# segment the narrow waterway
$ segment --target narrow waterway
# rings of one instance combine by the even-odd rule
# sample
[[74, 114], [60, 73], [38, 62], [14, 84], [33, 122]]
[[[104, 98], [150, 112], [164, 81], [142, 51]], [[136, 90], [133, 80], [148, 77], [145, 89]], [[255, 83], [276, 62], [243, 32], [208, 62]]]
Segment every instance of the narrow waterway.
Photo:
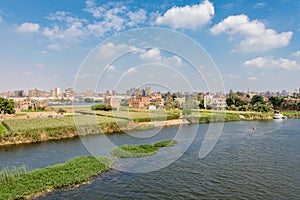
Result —
[[135, 132], [128, 134], [117, 134], [106, 136], [100, 135], [34, 144], [17, 145], [4, 147], [0, 147], [0, 168], [16, 166], [24, 164], [30, 169], [35, 169], [58, 163], [64, 162], [74, 157], [93, 154], [111, 156], [109, 152], [112, 145], [135, 144], [152, 144], [159, 141], [175, 138], [179, 143], [173, 147], [160, 149], [157, 155], [145, 158], [127, 159], [116, 160], [115, 168], [94, 178], [91, 184], [83, 185], [75, 188], [58, 190], [46, 194], [37, 199], [300, 199], [300, 119], [289, 119], [288, 120], [276, 121], [237, 122], [225, 123], [221, 136], [213, 149], [208, 156], [203, 159], [199, 159], [199, 151], [209, 125], [205, 124], [176, 127], [172, 127], [159, 130], [151, 130]]

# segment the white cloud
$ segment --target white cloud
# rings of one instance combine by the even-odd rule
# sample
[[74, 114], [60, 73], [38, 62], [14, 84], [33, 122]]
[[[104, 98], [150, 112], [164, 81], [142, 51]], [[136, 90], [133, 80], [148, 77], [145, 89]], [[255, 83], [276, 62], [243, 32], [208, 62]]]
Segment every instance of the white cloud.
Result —
[[147, 13], [145, 10], [141, 9], [135, 11], [131, 10], [126, 6], [121, 3], [114, 5], [107, 4], [100, 6], [96, 6], [95, 4], [91, 7], [87, 6], [84, 10], [91, 14], [96, 20], [92, 23], [88, 24], [87, 27], [90, 33], [96, 36], [103, 36], [107, 33], [111, 33], [118, 32], [124, 30], [128, 27], [134, 27], [142, 23], [145, 23], [147, 19]]
[[297, 51], [291, 54], [293, 55], [291, 56], [300, 57], [300, 51]]
[[253, 81], [257, 80], [257, 77], [249, 77], [248, 80]]
[[95, 5], [95, 0], [86, 0], [86, 6], [89, 7], [94, 7]]
[[109, 67], [108, 65], [106, 69], [110, 71], [116, 72], [117, 70], [115, 66], [113, 65], [109, 65]]
[[131, 10], [128, 14], [129, 19], [128, 26], [132, 27], [137, 25], [140, 24], [144, 23], [147, 19], [146, 13], [147, 14], [145, 10], [141, 9], [136, 12], [131, 12]]
[[38, 33], [40, 28], [40, 25], [36, 23], [33, 23], [26, 22], [22, 23], [18, 28], [17, 26], [17, 31], [20, 32]]
[[86, 37], [87, 36], [87, 32], [85, 27], [84, 24], [88, 22], [86, 19], [82, 19], [71, 15], [70, 13], [62, 11], [58, 11], [54, 13], [53, 13], [46, 17], [48, 19], [55, 22], [54, 23], [51, 27], [45, 27], [43, 30], [42, 34], [47, 37], [51, 40], [58, 40], [56, 39], [63, 40], [69, 42], [77, 42]]
[[60, 44], [54, 43], [56, 44], [51, 44], [47, 46], [47, 48], [53, 50], [57, 51], [61, 51], [63, 48]]
[[168, 10], [161, 16], [157, 17], [156, 22], [157, 25], [167, 25], [175, 29], [181, 28], [190, 29], [195, 29], [200, 27], [210, 22], [215, 13], [213, 4], [210, 1], [206, 0], [201, 3], [196, 5], [181, 7], [174, 7]]
[[263, 8], [267, 6], [267, 3], [265, 2], [259, 2], [255, 4], [254, 4], [253, 8], [256, 9]]
[[137, 72], [136, 68], [132, 67], [133, 68], [129, 68], [127, 71], [127, 73], [133, 73]]
[[60, 29], [57, 25], [54, 25], [53, 28], [49, 28], [49, 27], [44, 28], [44, 29], [42, 34], [46, 36], [51, 40], [53, 40], [59, 38], [63, 38], [63, 35]]
[[236, 79], [240, 78], [238, 75], [234, 74], [229, 74], [227, 75], [229, 78]]
[[230, 16], [225, 19], [211, 28], [211, 32], [215, 35], [220, 34], [224, 32], [230, 35], [231, 39], [233, 35], [242, 35], [245, 39], [241, 40], [238, 46], [237, 50], [243, 52], [262, 52], [270, 50], [276, 48], [287, 46], [292, 38], [293, 32], [290, 31], [288, 32], [277, 33], [274, 29], [267, 29], [264, 24], [264, 23], [258, 20], [251, 20], [245, 15], [238, 15], [236, 16]]
[[116, 57], [125, 52], [136, 51], [136, 47], [127, 45], [128, 44], [115, 44], [111, 42], [104, 44], [98, 47], [97, 50], [97, 54], [100, 55], [101, 58], [110, 59], [112, 59]]
[[169, 57], [161, 56], [161, 51], [157, 48], [153, 48], [147, 51], [142, 52], [139, 57], [143, 60], [151, 62], [163, 64], [168, 65], [175, 65], [177, 66], [182, 65], [182, 59], [179, 57], [175, 55], [176, 56]]
[[272, 56], [268, 56], [270, 57], [260, 57], [244, 62], [244, 65], [249, 67], [268, 68], [276, 68], [289, 69], [300, 70], [300, 65], [295, 61], [290, 60], [285, 58], [276, 58]]

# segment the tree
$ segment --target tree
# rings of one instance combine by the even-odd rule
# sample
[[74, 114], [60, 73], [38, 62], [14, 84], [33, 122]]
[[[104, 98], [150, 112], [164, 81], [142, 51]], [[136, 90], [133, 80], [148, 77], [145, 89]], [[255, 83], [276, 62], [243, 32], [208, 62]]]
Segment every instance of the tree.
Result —
[[0, 112], [6, 114], [11, 114], [15, 113], [14, 104], [15, 103], [11, 100], [4, 98], [0, 97]]
[[271, 96], [270, 98], [269, 96], [269, 100], [272, 104], [275, 109], [277, 109], [281, 107], [283, 102], [284, 102], [284, 98], [282, 97], [275, 97]]
[[202, 109], [204, 109], [205, 108], [204, 103], [204, 99], [201, 99], [199, 104], [199, 108]]
[[258, 103], [265, 104], [265, 102], [262, 96], [258, 95], [254, 95], [252, 98], [250, 103], [253, 105], [254, 105]]

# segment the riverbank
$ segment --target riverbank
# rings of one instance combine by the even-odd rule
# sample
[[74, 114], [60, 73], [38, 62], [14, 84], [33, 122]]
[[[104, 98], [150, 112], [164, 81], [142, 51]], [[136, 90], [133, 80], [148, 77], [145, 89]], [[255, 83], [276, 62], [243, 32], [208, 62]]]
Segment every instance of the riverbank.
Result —
[[75, 158], [66, 162], [62, 164], [58, 164], [48, 167], [27, 172], [24, 173], [22, 168], [22, 173], [18, 173], [18, 170], [16, 169], [12, 172], [6, 170], [0, 178], [1, 187], [0, 188], [0, 199], [4, 199], [8, 200], [13, 199], [20, 199], [40, 196], [45, 193], [52, 190], [76, 185], [84, 183], [90, 180], [94, 176], [98, 175], [107, 170], [111, 168], [113, 161], [112, 159], [105, 157], [97, 157], [88, 156], [82, 157]]
[[[188, 116], [179, 118], [180, 116], [179, 112], [163, 111], [135, 110], [131, 112], [122, 111], [120, 112], [106, 112], [102, 111], [98, 112], [85, 111], [75, 116], [63, 116], [60, 118], [43, 118], [21, 119], [12, 119], [2, 121], [0, 125], [0, 146], [27, 143], [32, 143], [76, 137], [84, 135], [97, 134], [104, 134], [121, 133], [136, 130], [142, 130], [161, 127], [178, 126], [185, 124], [200, 123], [210, 123], [221, 122], [240, 121], [263, 120], [271, 120], [273, 117], [273, 113], [248, 112], [234, 111], [228, 111], [224, 112], [220, 111], [194, 110]], [[282, 112], [290, 118], [300, 118], [300, 112]]]

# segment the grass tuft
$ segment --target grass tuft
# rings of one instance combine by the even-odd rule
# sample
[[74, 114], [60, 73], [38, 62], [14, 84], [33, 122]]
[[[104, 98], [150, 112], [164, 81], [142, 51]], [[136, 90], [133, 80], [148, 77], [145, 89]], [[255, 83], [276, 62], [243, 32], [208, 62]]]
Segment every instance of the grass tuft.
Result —
[[171, 147], [178, 143], [176, 140], [169, 140], [165, 141], [162, 141], [155, 144], [153, 145], [156, 147]]
[[112, 150], [111, 153], [115, 156], [121, 158], [126, 158], [143, 157], [153, 155], [157, 153], [158, 149], [158, 147], [155, 147], [151, 145], [126, 145], [118, 147], [117, 147]]
[[86, 156], [72, 159], [63, 164], [59, 164], [44, 168], [24, 173], [20, 173], [20, 169], [16, 170], [17, 172], [6, 169], [1, 173], [3, 173], [1, 181], [2, 181], [0, 189], [0, 199], [20, 199], [27, 198], [37, 193], [42, 193], [51, 190], [67, 186], [71, 186], [87, 181], [92, 177], [101, 173], [107, 170], [111, 167], [113, 160], [105, 157], [98, 157]]

